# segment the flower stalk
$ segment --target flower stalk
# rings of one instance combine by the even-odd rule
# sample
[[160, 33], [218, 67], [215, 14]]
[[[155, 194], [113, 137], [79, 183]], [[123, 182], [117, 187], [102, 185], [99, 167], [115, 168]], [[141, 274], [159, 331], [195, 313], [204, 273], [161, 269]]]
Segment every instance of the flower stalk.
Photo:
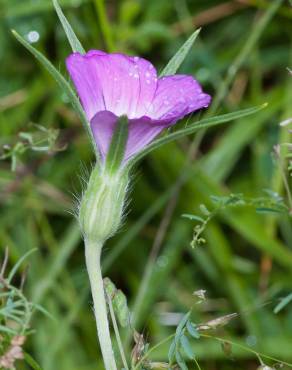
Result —
[[110, 334], [105, 295], [101, 271], [100, 258], [102, 247], [102, 243], [85, 240], [85, 249], [86, 265], [89, 277], [94, 305], [94, 313], [96, 322], [98, 337], [104, 362], [105, 368], [107, 370], [117, 370]]
[[127, 174], [120, 171], [117, 173], [109, 173], [106, 171], [101, 171], [100, 167], [96, 166], [93, 171], [89, 180], [87, 189], [81, 201], [79, 213], [79, 221], [84, 236], [86, 264], [89, 277], [94, 307], [94, 311], [99, 341], [106, 370], [116, 370], [117, 368], [114, 356], [110, 334], [107, 312], [106, 302], [100, 260], [102, 248], [105, 241], [116, 232], [121, 222], [123, 210], [127, 188], [128, 178]]
[[84, 237], [86, 264], [89, 277], [92, 294], [98, 337], [106, 370], [117, 370], [110, 333], [105, 293], [100, 262], [102, 248], [105, 241], [116, 232], [121, 222], [127, 189], [128, 179], [128, 172], [123, 167], [123, 161], [128, 135], [128, 121], [127, 117], [121, 116], [118, 121], [113, 134], [105, 162], [102, 166], [96, 165], [92, 172], [86, 189], [81, 200], [79, 210], [79, 222]]

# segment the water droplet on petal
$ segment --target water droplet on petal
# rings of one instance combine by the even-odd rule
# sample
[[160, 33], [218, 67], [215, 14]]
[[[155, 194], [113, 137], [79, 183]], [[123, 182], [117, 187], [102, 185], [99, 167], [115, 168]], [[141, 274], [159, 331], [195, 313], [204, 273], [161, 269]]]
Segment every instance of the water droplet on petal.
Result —
[[139, 78], [139, 74], [135, 73], [134, 76], [135, 79], [138, 79]]
[[152, 76], [151, 75], [150, 72], [146, 72], [145, 76], [148, 77]]

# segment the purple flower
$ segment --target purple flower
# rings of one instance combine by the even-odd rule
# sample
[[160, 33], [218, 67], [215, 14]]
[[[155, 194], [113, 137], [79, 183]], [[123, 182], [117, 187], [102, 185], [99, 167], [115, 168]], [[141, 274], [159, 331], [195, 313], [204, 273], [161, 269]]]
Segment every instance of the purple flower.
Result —
[[129, 120], [129, 133], [124, 160], [125, 161], [145, 147], [164, 129], [174, 124], [186, 115], [199, 109], [208, 107], [212, 98], [203, 92], [198, 82], [190, 76], [182, 75], [175, 75], [158, 78], [157, 73], [153, 65], [143, 58], [127, 56], [119, 53], [110, 54], [100, 51], [92, 50], [85, 54], [74, 53], [69, 56], [66, 61], [67, 68], [76, 88], [89, 122], [103, 161], [105, 159], [119, 115], [126, 115]]

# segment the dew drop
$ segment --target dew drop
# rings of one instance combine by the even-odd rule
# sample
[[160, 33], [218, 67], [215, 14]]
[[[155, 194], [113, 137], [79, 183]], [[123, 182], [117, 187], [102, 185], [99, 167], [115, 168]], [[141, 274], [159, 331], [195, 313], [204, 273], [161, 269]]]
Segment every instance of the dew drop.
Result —
[[150, 72], [146, 72], [145, 76], [148, 77], [152, 76], [151, 75]]
[[138, 62], [140, 58], [137, 56], [135, 56], [134, 59], [135, 62]]
[[37, 31], [33, 30], [31, 31], [27, 34], [27, 38], [30, 43], [35, 43], [39, 40], [40, 36], [40, 35]]
[[134, 76], [135, 79], [138, 79], [139, 78], [139, 74], [135, 73]]

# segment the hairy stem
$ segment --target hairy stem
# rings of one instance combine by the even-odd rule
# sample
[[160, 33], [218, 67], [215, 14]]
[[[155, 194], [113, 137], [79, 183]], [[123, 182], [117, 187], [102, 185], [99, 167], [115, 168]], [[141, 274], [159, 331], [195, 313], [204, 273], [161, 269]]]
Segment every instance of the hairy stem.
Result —
[[117, 370], [117, 368], [114, 356], [110, 334], [107, 312], [105, 296], [101, 271], [100, 258], [102, 247], [102, 243], [98, 242], [94, 243], [85, 240], [85, 250], [86, 264], [89, 277], [94, 305], [94, 311], [96, 322], [98, 336], [102, 354], [106, 370]]

